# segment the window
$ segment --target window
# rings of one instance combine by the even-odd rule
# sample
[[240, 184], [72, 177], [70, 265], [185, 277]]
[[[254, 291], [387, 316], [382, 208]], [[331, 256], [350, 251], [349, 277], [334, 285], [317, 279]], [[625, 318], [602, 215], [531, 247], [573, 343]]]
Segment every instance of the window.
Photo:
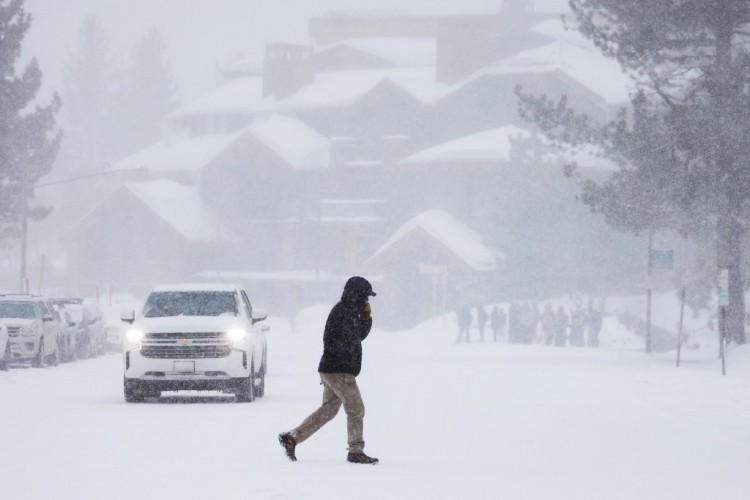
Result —
[[248, 318], [252, 319], [252, 306], [244, 290], [241, 293], [243, 302], [245, 306], [248, 317]]
[[163, 291], [150, 294], [144, 307], [143, 317], [199, 316], [218, 316], [230, 314], [237, 317], [238, 311], [234, 292], [212, 291]]
[[10, 318], [33, 319], [37, 319], [36, 311], [33, 302], [7, 301], [2, 301], [0, 304], [0, 318]]

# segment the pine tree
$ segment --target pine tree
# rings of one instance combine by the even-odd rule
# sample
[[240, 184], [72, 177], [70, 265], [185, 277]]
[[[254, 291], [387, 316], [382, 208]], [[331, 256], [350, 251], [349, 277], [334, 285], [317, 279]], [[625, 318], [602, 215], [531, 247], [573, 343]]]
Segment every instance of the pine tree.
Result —
[[32, 105], [41, 84], [42, 75], [36, 59], [32, 59], [20, 74], [16, 74], [16, 65], [21, 52], [22, 42], [33, 20], [23, 7], [23, 0], [0, 0], [0, 240], [24, 234], [27, 218], [40, 219], [49, 214], [49, 209], [42, 207], [28, 207], [28, 200], [34, 196], [33, 184], [50, 171], [60, 145], [61, 133], [56, 130], [55, 116], [61, 105], [56, 93], [47, 105]]
[[606, 55], [617, 59], [641, 89], [634, 97], [630, 112], [623, 111], [612, 123], [600, 124], [570, 108], [564, 99], [556, 103], [543, 97], [521, 96], [521, 112], [560, 141], [571, 143], [596, 143], [622, 167], [605, 185], [586, 184], [583, 198], [594, 210], [604, 213], [613, 225], [636, 232], [672, 229], [695, 238], [711, 233], [717, 246], [717, 267], [730, 269], [730, 304], [727, 310], [726, 327], [730, 337], [739, 343], [745, 343], [742, 262], [742, 239], [748, 228], [747, 215], [750, 198], [750, 171], [743, 163], [750, 153], [750, 122], [747, 118], [750, 111], [750, 54], [746, 48], [750, 23], [750, 2], [743, 0], [570, 0], [576, 27]]
[[165, 54], [166, 46], [161, 35], [156, 29], [152, 30], [137, 42], [131, 51], [129, 64], [122, 74], [121, 84], [116, 97], [117, 105], [116, 127], [119, 132], [118, 151], [123, 154], [129, 154], [146, 147], [162, 138], [162, 124], [167, 115], [176, 109], [179, 103], [177, 96], [177, 87]]
[[63, 143], [62, 166], [69, 176], [84, 175], [102, 171], [108, 162], [113, 161], [112, 153], [113, 143], [116, 139], [113, 108], [113, 102], [118, 79], [117, 56], [110, 50], [109, 39], [100, 18], [93, 16], [89, 16], [84, 19], [79, 32], [79, 44], [68, 56], [63, 74], [63, 97], [65, 105], [62, 111], [62, 122], [66, 132], [66, 137]]

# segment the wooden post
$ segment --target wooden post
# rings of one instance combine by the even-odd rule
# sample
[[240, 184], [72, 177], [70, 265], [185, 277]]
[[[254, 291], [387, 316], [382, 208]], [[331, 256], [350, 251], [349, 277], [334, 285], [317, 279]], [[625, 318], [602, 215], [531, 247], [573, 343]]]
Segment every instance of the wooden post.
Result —
[[684, 311], [686, 288], [684, 282], [681, 290], [680, 311], [680, 315], [678, 331], [677, 348], [676, 366], [679, 367], [680, 365], [680, 358], [681, 348], [683, 333], [683, 325]]
[[645, 348], [645, 352], [649, 354], [652, 350], [651, 333], [651, 317], [652, 273], [653, 267], [652, 258], [653, 238], [653, 234], [651, 230], [649, 230], [648, 237], [648, 253], [647, 276], [647, 300], [646, 323], [646, 336], [645, 340], [646, 344]]
[[726, 306], [721, 306], [721, 319], [722, 317], [721, 326], [719, 329], [719, 353], [722, 365], [722, 375], [726, 375], [725, 351], [725, 347], [724, 347], [726, 335], [725, 333], [726, 325]]

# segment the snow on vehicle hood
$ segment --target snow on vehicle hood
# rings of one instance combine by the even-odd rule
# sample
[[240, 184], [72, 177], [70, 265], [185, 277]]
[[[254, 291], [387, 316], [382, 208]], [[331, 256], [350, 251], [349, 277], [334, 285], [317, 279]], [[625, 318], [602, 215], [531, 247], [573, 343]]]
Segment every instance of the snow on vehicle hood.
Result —
[[9, 327], [20, 327], [24, 328], [33, 326], [34, 322], [39, 320], [32, 319], [16, 318], [3, 318], [2, 323]]
[[243, 326], [242, 318], [233, 316], [173, 316], [171, 317], [165, 317], [151, 318], [141, 317], [135, 322], [134, 326], [148, 333], [170, 333], [177, 332], [192, 333], [228, 331], [231, 327]]

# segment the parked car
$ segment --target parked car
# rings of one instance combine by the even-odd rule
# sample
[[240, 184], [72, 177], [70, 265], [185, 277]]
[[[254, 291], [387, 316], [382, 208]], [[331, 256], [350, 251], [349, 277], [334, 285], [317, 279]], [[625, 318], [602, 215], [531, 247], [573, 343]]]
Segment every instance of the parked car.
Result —
[[18, 294], [0, 296], [0, 318], [7, 328], [10, 341], [11, 351], [10, 361], [15, 362], [30, 361], [32, 366], [39, 367], [50, 365], [56, 366], [59, 361], [59, 353], [57, 343], [57, 338], [59, 331], [59, 322], [55, 320], [44, 299], [39, 296]]
[[196, 284], [192, 285], [164, 285], [154, 288], [148, 296], [139, 316], [132, 310], [123, 312], [122, 320], [130, 323], [123, 350], [124, 364], [124, 395], [127, 402], [141, 401], [146, 397], [158, 397], [162, 391], [193, 390], [216, 390], [234, 393], [238, 402], [249, 402], [264, 395], [267, 360], [267, 347], [265, 333], [270, 327], [260, 323], [267, 317], [266, 312], [253, 306], [244, 289], [236, 285], [214, 284]]
[[85, 313], [87, 330], [93, 346], [95, 346], [95, 355], [104, 353], [106, 349], [106, 334], [107, 328], [100, 307], [96, 302], [84, 300], [83, 302], [83, 306]]
[[60, 355], [61, 362], [71, 362], [77, 359], [76, 339], [77, 333], [77, 328], [71, 317], [69, 312], [65, 309], [64, 305], [54, 303], [51, 309], [54, 315], [58, 315], [60, 326], [58, 337], [58, 348]]
[[8, 333], [8, 329], [4, 324], [0, 322], [0, 371], [5, 371], [8, 369], [8, 365], [11, 354], [10, 353], [10, 346]]
[[96, 347], [96, 343], [92, 341], [88, 328], [88, 319], [87, 314], [82, 304], [72, 302], [64, 304], [65, 309], [71, 320], [70, 326], [75, 333], [75, 350], [77, 359], [85, 359], [95, 357], [97, 353]]

